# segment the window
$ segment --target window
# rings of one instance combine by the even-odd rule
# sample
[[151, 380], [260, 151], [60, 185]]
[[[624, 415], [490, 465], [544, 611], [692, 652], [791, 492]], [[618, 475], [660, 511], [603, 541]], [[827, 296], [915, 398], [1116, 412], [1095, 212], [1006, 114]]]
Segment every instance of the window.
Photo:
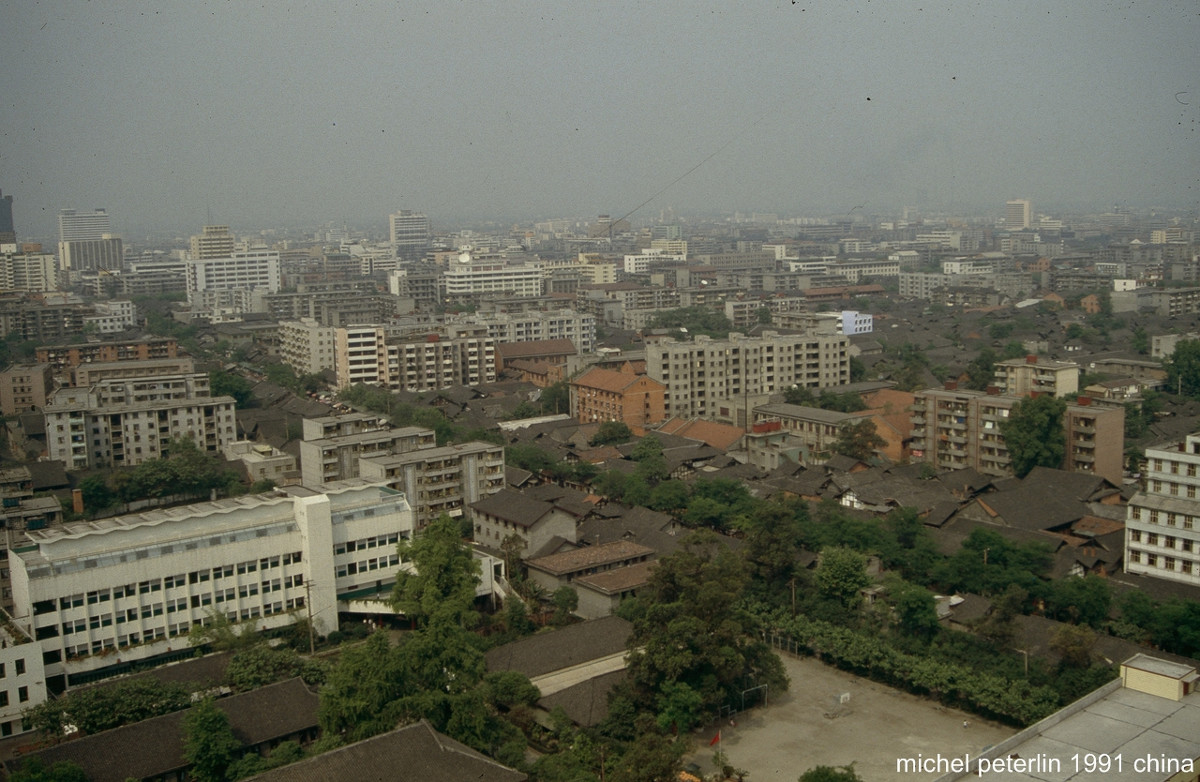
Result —
[[25, 674], [26, 670], [25, 660], [22, 658], [15, 661], [15, 665], [16, 675], [21, 675]]
[[5, 707], [9, 705], [9, 696], [8, 691], [0, 690], [0, 707]]
[[28, 686], [22, 686], [18, 688], [18, 698], [19, 702], [23, 703], [29, 700]]

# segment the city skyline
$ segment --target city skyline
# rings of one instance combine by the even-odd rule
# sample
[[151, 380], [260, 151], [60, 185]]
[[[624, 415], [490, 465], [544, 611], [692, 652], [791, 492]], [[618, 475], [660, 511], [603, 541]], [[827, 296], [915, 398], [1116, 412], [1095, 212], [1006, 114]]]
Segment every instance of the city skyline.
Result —
[[0, 119], [0, 186], [11, 195], [18, 236], [50, 236], [60, 209], [104, 206], [120, 233], [218, 223], [272, 225], [339, 220], [380, 222], [403, 209], [426, 213], [434, 223], [470, 219], [627, 213], [648, 200], [639, 218], [659, 211], [821, 213], [894, 210], [904, 205], [1002, 211], [1004, 200], [1029, 197], [1039, 211], [1113, 204], [1194, 208], [1200, 157], [1195, 144], [1200, 95], [1187, 52], [1200, 30], [1200, 18], [1181, 5], [1083, 3], [960, 6], [844, 4], [819, 8], [791, 2], [740, 7], [717, 5], [570, 7], [358, 6], [354, 12], [308, 3], [260, 8], [169, 5], [151, 10], [135, 4], [16, 6], [0, 37], [17, 85]]

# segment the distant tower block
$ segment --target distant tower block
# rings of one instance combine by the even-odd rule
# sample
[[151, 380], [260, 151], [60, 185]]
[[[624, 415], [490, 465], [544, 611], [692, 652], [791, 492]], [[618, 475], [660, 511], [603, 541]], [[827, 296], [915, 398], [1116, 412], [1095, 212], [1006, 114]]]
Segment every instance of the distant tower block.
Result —
[[1032, 202], [1028, 199], [1014, 199], [1006, 202], [1005, 209], [1005, 228], [1009, 230], [1027, 230], [1031, 228], [1033, 219], [1032, 208]]

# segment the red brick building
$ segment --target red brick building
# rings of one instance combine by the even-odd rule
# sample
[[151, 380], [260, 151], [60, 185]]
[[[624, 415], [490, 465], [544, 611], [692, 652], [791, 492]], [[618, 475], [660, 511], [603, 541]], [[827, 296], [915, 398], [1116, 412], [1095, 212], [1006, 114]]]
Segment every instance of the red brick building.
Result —
[[630, 426], [644, 426], [656, 424], [666, 419], [665, 404], [666, 386], [645, 375], [634, 374], [630, 369], [617, 371], [595, 367], [570, 382], [571, 409], [573, 417], [583, 423], [610, 421], [621, 421]]

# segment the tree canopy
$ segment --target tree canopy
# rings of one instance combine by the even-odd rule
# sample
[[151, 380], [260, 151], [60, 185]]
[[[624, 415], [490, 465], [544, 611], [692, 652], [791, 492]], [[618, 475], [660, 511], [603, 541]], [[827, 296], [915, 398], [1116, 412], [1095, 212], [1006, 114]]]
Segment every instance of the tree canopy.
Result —
[[1043, 394], [1019, 401], [1011, 410], [1009, 417], [1000, 422], [1000, 429], [1010, 456], [1013, 471], [1018, 478], [1023, 478], [1036, 467], [1061, 468], [1066, 451], [1066, 437], [1063, 425], [1063, 419], [1067, 405], [1066, 401], [1047, 394]]
[[1173, 354], [1162, 363], [1167, 372], [1166, 390], [1191, 398], [1200, 398], [1200, 340], [1184, 340], [1177, 342]]
[[864, 418], [859, 420], [842, 425], [839, 430], [837, 438], [831, 447], [834, 452], [861, 461], [866, 462], [873, 458], [877, 450], [886, 446], [886, 441], [878, 435], [875, 422], [869, 418]]
[[458, 622], [471, 613], [480, 576], [480, 565], [461, 538], [458, 523], [445, 513], [431, 523], [411, 541], [401, 541], [399, 550], [402, 562], [411, 563], [412, 568], [398, 572], [392, 600], [396, 610], [418, 622], [429, 622], [441, 618]]

